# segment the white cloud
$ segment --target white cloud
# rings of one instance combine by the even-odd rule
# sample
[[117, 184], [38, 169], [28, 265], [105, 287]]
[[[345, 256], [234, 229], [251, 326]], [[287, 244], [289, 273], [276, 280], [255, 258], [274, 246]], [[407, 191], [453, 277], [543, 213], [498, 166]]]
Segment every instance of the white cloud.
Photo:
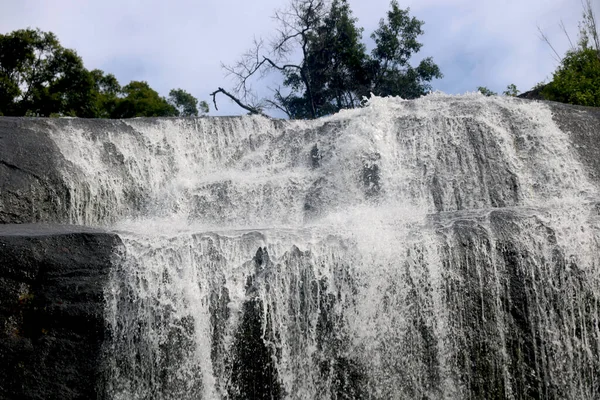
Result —
[[[35, 27], [55, 32], [65, 47], [77, 49], [88, 68], [99, 68], [116, 74], [123, 84], [133, 79], [146, 80], [164, 95], [173, 87], [182, 87], [202, 99], [209, 100], [208, 94], [218, 86], [228, 84], [220, 67], [221, 62], [232, 62], [251, 44], [253, 36], [270, 36], [274, 26], [271, 16], [275, 8], [285, 5], [279, 0], [263, 0], [251, 2], [239, 0], [205, 1], [183, 0], [164, 1], [119, 0], [89, 1], [71, 0], [0, 0], [3, 12], [0, 16], [0, 33], [28, 27]], [[455, 93], [473, 89], [482, 84], [500, 92], [508, 83], [516, 83], [521, 90], [528, 89], [534, 84], [550, 76], [556, 65], [549, 48], [538, 38], [537, 25], [544, 29], [559, 51], [566, 51], [569, 43], [557, 24], [563, 20], [573, 38], [576, 34], [581, 8], [578, 0], [411, 0], [399, 2], [401, 7], [411, 6], [412, 14], [425, 21], [422, 56], [433, 56], [446, 77], [433, 86]], [[389, 0], [349, 0], [355, 15], [364, 29], [365, 41], [389, 8]], [[221, 113], [232, 114], [242, 112], [236, 106], [221, 98]]]

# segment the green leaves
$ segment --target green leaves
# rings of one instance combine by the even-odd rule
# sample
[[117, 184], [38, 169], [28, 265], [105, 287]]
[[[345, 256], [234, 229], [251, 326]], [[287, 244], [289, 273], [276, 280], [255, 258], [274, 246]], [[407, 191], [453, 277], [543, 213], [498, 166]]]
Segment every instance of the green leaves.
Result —
[[516, 97], [519, 93], [520, 92], [517, 88], [515, 84], [509, 84], [506, 89], [503, 93], [506, 96]]
[[[506, 89], [502, 94], [506, 96], [515, 97], [518, 95], [519, 91], [516, 86], [515, 84], [509, 84]], [[486, 96], [496, 96], [499, 94], [483, 86], [479, 86], [478, 88], [477, 86], [477, 91]]]
[[177, 116], [180, 114], [175, 107], [168, 103], [166, 99], [162, 97], [144, 81], [133, 81], [122, 88], [122, 93], [124, 97], [118, 100], [115, 110], [111, 118], [153, 117]]
[[430, 81], [442, 77], [441, 71], [431, 58], [425, 58], [415, 68], [408, 63], [411, 57], [423, 47], [417, 38], [423, 33], [422, 28], [423, 22], [409, 15], [409, 9], [401, 10], [395, 0], [391, 4], [391, 9], [387, 14], [387, 18], [380, 21], [379, 27], [371, 36], [376, 45], [369, 55], [362, 41], [362, 28], [356, 27], [356, 21], [346, 0], [334, 0], [329, 10], [319, 18], [313, 18], [314, 25], [306, 31], [306, 45], [303, 49], [304, 58], [298, 68], [284, 70], [284, 78], [283, 85], [292, 92], [286, 97], [278, 90], [273, 101], [277, 108], [285, 110], [291, 118], [311, 118], [334, 113], [344, 108], [352, 108], [360, 106], [362, 98], [373, 93], [380, 96], [399, 96], [410, 99], [424, 95], [431, 90]]
[[[53, 33], [30, 29], [24, 29], [0, 36], [0, 115], [26, 116], [72, 116], [94, 118], [120, 118], [161, 116], [198, 115], [198, 101], [188, 93], [180, 89], [171, 92], [174, 96], [171, 103], [162, 97], [145, 82], [134, 81], [122, 88], [114, 75], [105, 73], [98, 69], [89, 71], [85, 68], [83, 62], [74, 50], [63, 48]], [[200, 102], [203, 113], [209, 112], [207, 102]]]
[[418, 52], [423, 45], [416, 40], [423, 33], [422, 28], [423, 22], [409, 16], [409, 9], [404, 10], [400, 9], [396, 0], [391, 1], [391, 9], [387, 14], [387, 21], [383, 19], [380, 20], [379, 27], [370, 37], [375, 41], [376, 46], [372, 53], [374, 59], [378, 60], [382, 63], [394, 64], [393, 67], [401, 67], [406, 65], [412, 54]]
[[0, 35], [0, 84], [4, 92], [0, 97], [0, 111], [6, 115], [24, 115], [27, 111], [38, 114], [42, 108], [47, 108], [50, 100], [48, 89], [54, 78], [56, 65], [54, 61], [55, 53], [61, 49], [56, 37], [51, 33], [46, 33], [39, 30], [26, 29], [15, 31], [6, 35]]
[[593, 9], [591, 0], [582, 0], [583, 12], [583, 17], [579, 25], [580, 29], [578, 47], [573, 46], [562, 59], [560, 65], [554, 73], [552, 82], [546, 84], [541, 83], [535, 86], [533, 90], [539, 93], [543, 99], [577, 105], [600, 107], [600, 42], [597, 21]]
[[114, 75], [105, 73], [98, 69], [90, 71], [94, 84], [93, 92], [94, 98], [94, 113], [96, 118], [110, 118], [116, 115], [116, 109], [122, 89], [118, 81]]
[[542, 96], [549, 100], [578, 105], [600, 107], [600, 60], [595, 49], [591, 48], [585, 48], [567, 52], [560, 65], [553, 77], [553, 81], [551, 82], [542, 89]]
[[495, 92], [486, 87], [480, 86], [477, 88], [478, 92], [479, 92], [485, 96], [495, 96], [498, 94]]
[[[168, 102], [178, 111], [178, 115], [186, 117], [195, 116], [199, 116], [198, 104], [198, 100], [190, 94], [182, 89], [172, 89], [169, 94]], [[205, 102], [201, 102], [200, 107], [203, 114], [208, 113], [208, 104]]]
[[[311, 118], [313, 106], [315, 113], [314, 117], [330, 114], [342, 108], [350, 108], [359, 105], [356, 94], [363, 80], [363, 65], [365, 58], [365, 46], [360, 42], [362, 29], [357, 28], [349, 6], [345, 0], [334, 0], [329, 11], [314, 30], [310, 37], [302, 69], [290, 72], [284, 84], [292, 88], [294, 92], [304, 92], [302, 97], [292, 96], [287, 99], [286, 107], [292, 111], [292, 118]], [[306, 81], [310, 83], [311, 97], [307, 96], [306, 88], [301, 84]], [[300, 76], [304, 73], [305, 79]]]
[[87, 117], [94, 117], [96, 113], [94, 107], [94, 77], [84, 66], [81, 59], [74, 50], [63, 48], [54, 34], [37, 30], [28, 29], [15, 31], [6, 35], [0, 35], [0, 93], [0, 111], [6, 115], [33, 115], [38, 116], [63, 115]]

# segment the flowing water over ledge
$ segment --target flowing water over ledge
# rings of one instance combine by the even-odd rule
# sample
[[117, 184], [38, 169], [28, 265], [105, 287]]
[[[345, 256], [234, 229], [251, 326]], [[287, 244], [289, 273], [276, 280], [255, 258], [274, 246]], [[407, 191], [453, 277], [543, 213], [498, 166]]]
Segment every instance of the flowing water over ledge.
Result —
[[600, 261], [598, 189], [581, 163], [566, 132], [558, 128], [547, 105], [497, 97], [432, 95], [413, 101], [373, 98], [367, 107], [315, 121], [276, 121], [258, 117], [117, 121], [103, 130], [86, 130], [85, 121], [73, 120], [49, 133], [65, 158], [64, 175], [70, 193], [68, 214], [70, 223], [108, 228], [119, 233], [125, 243], [107, 293], [107, 318], [113, 340], [107, 344], [106, 397], [110, 399], [344, 399], [600, 399]]

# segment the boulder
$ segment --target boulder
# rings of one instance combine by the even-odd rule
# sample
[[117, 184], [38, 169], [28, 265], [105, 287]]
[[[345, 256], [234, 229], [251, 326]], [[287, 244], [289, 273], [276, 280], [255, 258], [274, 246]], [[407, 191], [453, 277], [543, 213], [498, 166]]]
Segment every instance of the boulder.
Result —
[[48, 120], [41, 119], [1, 117], [0, 125], [0, 223], [22, 223], [44, 221], [58, 222], [66, 219], [69, 202], [69, 193], [57, 166], [64, 161], [59, 150], [44, 130]]
[[105, 304], [104, 292], [115, 258], [115, 252], [122, 242], [116, 235], [73, 226], [69, 227], [34, 225], [0, 225], [0, 399], [95, 399], [104, 397], [102, 350], [106, 332], [104, 317]]

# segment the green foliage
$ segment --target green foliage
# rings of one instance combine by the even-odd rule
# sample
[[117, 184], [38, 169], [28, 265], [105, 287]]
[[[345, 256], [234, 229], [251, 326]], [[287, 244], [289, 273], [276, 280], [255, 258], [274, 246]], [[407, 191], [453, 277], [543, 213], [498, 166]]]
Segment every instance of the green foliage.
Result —
[[114, 118], [151, 117], [179, 116], [178, 110], [149, 86], [147, 82], [143, 81], [133, 81], [122, 88], [123, 98], [118, 100], [116, 107], [112, 116]]
[[391, 9], [387, 15], [387, 20], [380, 20], [379, 27], [371, 36], [377, 45], [372, 52], [372, 59], [371, 63], [373, 73], [370, 92], [382, 96], [400, 96], [407, 99], [417, 98], [430, 91], [431, 87], [428, 83], [433, 79], [442, 77], [441, 71], [431, 58], [424, 58], [417, 67], [412, 67], [409, 63], [410, 58], [421, 49], [422, 45], [417, 39], [423, 32], [422, 28], [423, 22], [409, 15], [409, 9], [404, 10], [400, 9], [396, 0], [392, 0]]
[[208, 102], [204, 101], [200, 101], [198, 104], [198, 108], [201, 115], [205, 115], [209, 113], [209, 111], [210, 111]]
[[121, 87], [115, 76], [111, 74], [106, 74], [100, 70], [96, 69], [91, 71], [91, 73], [94, 83], [93, 91], [95, 104], [95, 116], [99, 118], [111, 118], [116, 112], [117, 103], [119, 103], [121, 91]]
[[583, 17], [579, 24], [580, 30], [578, 45], [571, 48], [562, 59], [559, 66], [553, 75], [553, 80], [547, 84], [539, 83], [533, 90], [538, 91], [543, 99], [577, 105], [600, 107], [600, 41], [597, 21], [592, 6], [592, 0], [582, 0], [583, 12]]
[[280, 98], [283, 107], [288, 110], [288, 114], [295, 118], [305, 118], [316, 117], [333, 113], [342, 108], [351, 108], [360, 104], [359, 93], [361, 86], [367, 83], [365, 72], [365, 47], [361, 42], [362, 29], [357, 28], [349, 6], [345, 0], [333, 0], [328, 14], [319, 19], [315, 19], [315, 27], [307, 38], [306, 53], [302, 67], [288, 69], [284, 73], [286, 79], [283, 84], [291, 89], [291, 93], [286, 99]]
[[[182, 89], [174, 89], [170, 91], [169, 96], [168, 102], [178, 111], [178, 115], [186, 117], [195, 116], [199, 116], [198, 100], [190, 94]], [[208, 113], [208, 104], [205, 102], [200, 102], [200, 111], [204, 114]]]
[[598, 26], [595, 14], [592, 5], [592, 0], [582, 0], [583, 11], [581, 20], [579, 26], [580, 30], [579, 41], [579, 50], [590, 49], [594, 49], [596, 52], [599, 59], [600, 59], [600, 36], [598, 32]]
[[595, 49], [588, 48], [573, 51], [569, 51], [563, 59], [559, 67], [553, 76], [553, 81], [551, 82], [542, 89], [542, 96], [546, 99], [571, 104], [589, 106], [600, 107], [600, 60]]
[[[386, 19], [381, 19], [378, 28], [371, 36], [376, 45], [370, 55], [366, 53], [366, 46], [361, 42], [362, 28], [357, 28], [349, 6], [345, 0], [334, 0], [328, 13], [309, 42], [311, 46], [305, 61], [306, 67], [311, 78], [317, 77], [321, 79], [310, 79], [313, 87], [316, 116], [331, 114], [345, 108], [353, 108], [359, 106], [363, 97], [372, 94], [383, 96], [399, 96], [410, 99], [425, 95], [431, 88], [427, 82], [442, 76], [438, 66], [429, 58], [424, 59], [417, 67], [412, 67], [409, 63], [411, 56], [423, 47], [417, 40], [422, 33], [423, 22], [409, 16], [409, 9], [403, 10], [398, 7], [398, 3], [393, 0]], [[305, 112], [300, 114], [294, 113], [292, 117], [308, 117], [309, 113]], [[321, 63], [312, 62], [317, 57]]]
[[[255, 49], [245, 53], [236, 65], [224, 67], [238, 80], [234, 91], [244, 100], [253, 99], [247, 82], [255, 75], [262, 77], [271, 69], [283, 74], [283, 88], [275, 89], [273, 99], [267, 99], [260, 103], [245, 107], [240, 100], [227, 93], [235, 101], [251, 111], [261, 109], [266, 105], [282, 110], [292, 118], [313, 118], [334, 113], [344, 108], [352, 108], [360, 106], [364, 97], [373, 94], [381, 96], [399, 96], [410, 99], [424, 95], [431, 90], [430, 81], [442, 77], [439, 67], [428, 57], [415, 66], [410, 65], [411, 57], [423, 47], [417, 38], [423, 34], [422, 28], [423, 22], [409, 15], [409, 9], [400, 9], [396, 0], [392, 0], [391, 9], [371, 36], [376, 46], [369, 55], [362, 40], [363, 29], [358, 27], [347, 0], [332, 0], [330, 4], [323, 0], [291, 0], [290, 8], [274, 16], [280, 22], [279, 37], [268, 51], [269, 57], [262, 54], [263, 41], [258, 41]], [[296, 62], [299, 52], [302, 60]]]
[[486, 96], [493, 96], [498, 95], [496, 94], [498, 93], [494, 92], [488, 88], [487, 87], [479, 86], [477, 89], [480, 93]]
[[[198, 115], [197, 100], [181, 89], [176, 90], [177, 101], [172, 105], [144, 82], [133, 82], [122, 88], [114, 75], [98, 70], [87, 71], [81, 59], [74, 50], [63, 48], [53, 33], [30, 29], [15, 31], [5, 35], [0, 35], [0, 115], [57, 117], [64, 116], [107, 118], [122, 118], [144, 116]], [[201, 102], [200, 106], [204, 113], [208, 112], [207, 102]]]
[[515, 84], [509, 84], [506, 89], [503, 93], [506, 96], [516, 97], [519, 93], [520, 92], [517, 88]]
[[84, 67], [81, 58], [72, 50], [62, 48], [54, 34], [30, 29], [15, 31], [9, 34], [0, 36], [0, 109], [4, 115], [23, 115], [27, 113], [40, 116], [47, 116], [53, 113], [67, 115], [94, 116], [91, 106], [91, 89], [93, 85], [92, 77]]

